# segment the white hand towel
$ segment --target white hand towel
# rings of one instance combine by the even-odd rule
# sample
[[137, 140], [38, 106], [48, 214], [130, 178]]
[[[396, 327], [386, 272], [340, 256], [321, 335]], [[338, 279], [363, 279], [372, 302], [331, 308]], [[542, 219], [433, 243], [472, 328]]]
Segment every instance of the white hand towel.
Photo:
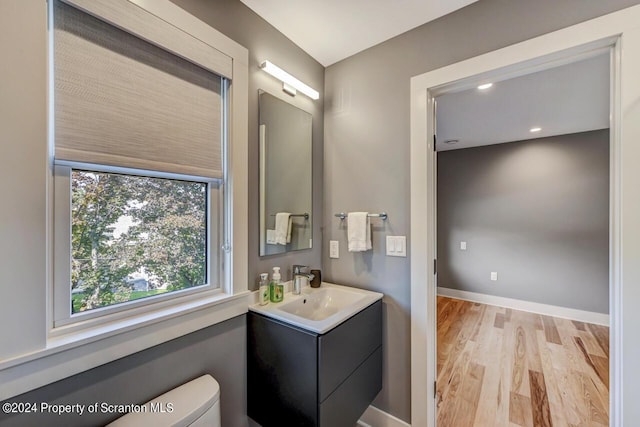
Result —
[[368, 216], [368, 212], [350, 212], [347, 217], [348, 248], [349, 252], [360, 252], [372, 249], [370, 220]]
[[275, 222], [275, 244], [285, 245], [290, 242], [291, 228], [291, 214], [286, 212], [276, 213]]

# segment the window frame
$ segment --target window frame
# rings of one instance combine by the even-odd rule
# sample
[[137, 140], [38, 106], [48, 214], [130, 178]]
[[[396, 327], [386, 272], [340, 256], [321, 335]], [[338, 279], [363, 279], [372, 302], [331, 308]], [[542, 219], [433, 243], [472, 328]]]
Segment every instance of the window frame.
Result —
[[[221, 79], [221, 116], [211, 120], [220, 120], [221, 126], [223, 176], [221, 180], [190, 175], [60, 160], [54, 159], [55, 133], [55, 109], [52, 102], [49, 113], [50, 127], [50, 161], [53, 177], [53, 225], [52, 282], [50, 289], [50, 318], [48, 336], [54, 337], [96, 327], [130, 318], [134, 320], [158, 310], [178, 308], [199, 298], [215, 297], [218, 293], [233, 295], [232, 276], [225, 271], [233, 265], [230, 241], [234, 235], [229, 225], [232, 218], [232, 199], [230, 191], [225, 191], [230, 177], [230, 151], [229, 112], [230, 80], [227, 76], [228, 57], [224, 55], [212, 61], [202, 52], [211, 47], [192, 35], [175, 32], [174, 26], [164, 28], [167, 32], [172, 31], [185, 42], [192, 41], [197, 50], [175, 43], [172, 38], [165, 39], [162, 31], [130, 20], [129, 15], [141, 12], [133, 0], [115, 0], [123, 10], [111, 10], [109, 0], [57, 0], [67, 4], [140, 38], [219, 75]], [[74, 314], [71, 309], [71, 172], [74, 168], [109, 173], [118, 173], [201, 182], [206, 182], [208, 186], [207, 197], [207, 282], [212, 276], [212, 262], [217, 262], [221, 270], [220, 283], [215, 288], [209, 283], [201, 287], [109, 306]], [[220, 250], [215, 252], [212, 247], [211, 208], [212, 182], [220, 182], [223, 193], [221, 211]], [[53, 99], [54, 75], [53, 36], [50, 36], [50, 90]], [[52, 25], [55, 5], [49, 1], [49, 20]], [[158, 16], [153, 13], [146, 16], [149, 21], [158, 23]], [[216, 48], [211, 54], [216, 57], [220, 52]], [[211, 255], [217, 253], [214, 260]]]
[[[166, 307], [199, 298], [215, 295], [222, 292], [229, 293], [228, 285], [225, 281], [223, 265], [229, 265], [229, 252], [222, 249], [224, 242], [228, 240], [229, 231], [224, 222], [224, 211], [230, 201], [224, 185], [224, 179], [218, 179], [170, 173], [56, 160], [54, 164], [54, 262], [53, 306], [54, 316], [51, 334], [56, 336], [62, 329], [66, 332], [94, 326], [98, 324], [143, 314], [161, 307]], [[71, 269], [72, 250], [71, 245], [71, 174], [73, 170], [147, 177], [202, 183], [207, 185], [206, 196], [207, 249], [206, 283], [195, 287], [147, 297], [72, 314]], [[215, 215], [220, 215], [218, 226], [212, 225]]]

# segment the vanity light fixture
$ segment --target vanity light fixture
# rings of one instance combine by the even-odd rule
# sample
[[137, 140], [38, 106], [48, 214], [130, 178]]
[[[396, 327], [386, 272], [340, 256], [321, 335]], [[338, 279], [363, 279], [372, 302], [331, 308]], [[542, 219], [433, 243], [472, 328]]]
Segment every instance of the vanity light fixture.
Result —
[[299, 91], [312, 99], [316, 100], [319, 99], [319, 92], [299, 80], [269, 61], [264, 60], [260, 65], [260, 68], [283, 82], [283, 90], [295, 97], [296, 91]]
[[530, 129], [531, 134], [532, 133], [536, 133], [541, 131], [543, 129], [539, 127], [534, 127]]
[[493, 86], [493, 83], [485, 83], [487, 84], [482, 84], [478, 86], [477, 87], [478, 90], [484, 90], [488, 89]]

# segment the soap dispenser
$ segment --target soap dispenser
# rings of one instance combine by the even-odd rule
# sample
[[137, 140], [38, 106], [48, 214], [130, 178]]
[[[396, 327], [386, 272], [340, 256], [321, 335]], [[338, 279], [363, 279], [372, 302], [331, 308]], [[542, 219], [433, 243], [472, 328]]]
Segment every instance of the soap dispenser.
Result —
[[281, 283], [280, 267], [273, 267], [272, 280], [270, 284], [270, 302], [282, 302], [284, 295], [284, 287]]

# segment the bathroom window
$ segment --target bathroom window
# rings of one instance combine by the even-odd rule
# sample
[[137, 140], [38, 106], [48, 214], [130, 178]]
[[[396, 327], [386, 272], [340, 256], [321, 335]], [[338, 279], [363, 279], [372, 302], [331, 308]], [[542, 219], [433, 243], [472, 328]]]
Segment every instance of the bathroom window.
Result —
[[[186, 34], [180, 30], [168, 38], [171, 27], [155, 32], [154, 26], [136, 27], [129, 14], [111, 15], [103, 19], [65, 2], [54, 0], [52, 4], [52, 143], [54, 197], [53, 270], [53, 333], [92, 327], [102, 323], [189, 304], [218, 294], [233, 293], [227, 269], [231, 262], [229, 217], [231, 198], [226, 190], [230, 80], [217, 72], [227, 70], [228, 57], [213, 58], [218, 52], [193, 37], [174, 43]], [[124, 31], [128, 24], [133, 25], [133, 31]]]
[[[30, 210], [16, 229], [24, 242], [4, 254], [15, 267], [11, 295], [0, 306], [5, 323], [15, 320], [14, 328], [3, 328], [0, 351], [3, 398], [17, 395], [247, 313], [248, 278], [248, 129], [249, 51], [170, 1], [48, 0], [46, 18], [43, 13], [44, 4], [17, 11], [16, 19], [24, 21], [26, 31], [47, 42], [47, 49], [16, 39], [15, 49], [8, 51], [9, 59], [45, 55], [48, 61], [46, 95], [38, 73], [14, 82], [34, 81], [28, 99], [48, 109], [45, 123], [38, 108], [26, 118], [34, 129], [25, 133], [25, 143], [3, 177], [15, 189], [6, 204], [27, 207], [11, 211], [8, 219]], [[129, 253], [123, 243], [135, 246], [134, 233], [142, 243], [136, 247], [142, 251], [151, 232], [142, 229], [143, 222], [151, 230], [167, 223], [191, 222], [192, 229], [202, 230], [201, 206], [206, 203], [206, 269], [204, 285], [195, 279], [178, 283], [185, 288], [104, 306], [97, 304], [72, 307], [73, 296], [90, 289], [85, 277], [83, 286], [72, 276], [74, 259], [80, 261], [89, 251], [73, 254], [73, 206], [88, 200], [72, 199], [74, 191], [83, 198], [79, 185], [94, 184], [98, 177], [137, 183], [151, 177], [145, 185], [184, 186], [173, 191], [171, 210], [185, 204], [194, 207], [194, 215], [153, 220], [152, 200], [138, 188], [115, 202], [120, 209], [114, 222], [102, 221], [109, 238], [120, 239], [120, 253]], [[146, 279], [152, 291], [166, 286], [156, 276], [173, 272], [151, 271], [155, 267], [135, 259], [127, 263], [129, 285], [141, 287]], [[15, 168], [34, 172], [35, 180], [12, 179]], [[195, 251], [193, 266], [201, 265], [202, 251]], [[116, 276], [122, 277], [121, 264], [112, 263]], [[95, 250], [96, 267], [99, 257], [110, 257], [105, 248], [101, 254]], [[46, 125], [46, 142], [28, 135], [41, 135]], [[145, 208], [150, 216], [142, 221]], [[188, 192], [194, 198], [185, 202]], [[199, 233], [191, 242], [202, 239]], [[34, 188], [40, 180], [43, 188]]]
[[224, 283], [223, 266], [228, 253], [221, 248], [226, 237], [224, 180], [117, 167], [60, 162], [54, 169], [55, 196], [54, 281], [54, 328], [89, 321], [94, 324], [102, 318], [111, 319], [131, 315], [131, 311], [144, 312], [161, 305], [221, 292]]
[[220, 191], [218, 183], [201, 182], [71, 169], [71, 270], [70, 279], [71, 313], [75, 314], [151, 297], [160, 297], [174, 293], [208, 286], [217, 287], [220, 281], [216, 262], [212, 263], [212, 270], [207, 269], [209, 256], [215, 260], [221, 216], [215, 200], [210, 219], [208, 213], [210, 194], [215, 198]]

